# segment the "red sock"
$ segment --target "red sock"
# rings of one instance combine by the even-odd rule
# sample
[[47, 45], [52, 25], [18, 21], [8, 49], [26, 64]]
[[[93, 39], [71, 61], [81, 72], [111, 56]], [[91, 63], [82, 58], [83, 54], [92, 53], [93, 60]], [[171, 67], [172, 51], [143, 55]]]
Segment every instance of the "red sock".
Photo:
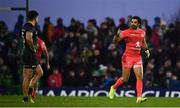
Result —
[[142, 80], [137, 80], [136, 85], [137, 97], [141, 97], [142, 95], [142, 91], [143, 85]]
[[31, 95], [34, 99], [36, 95], [36, 92], [34, 88], [31, 94]]
[[114, 89], [116, 89], [123, 84], [122, 79], [120, 77], [113, 86]]

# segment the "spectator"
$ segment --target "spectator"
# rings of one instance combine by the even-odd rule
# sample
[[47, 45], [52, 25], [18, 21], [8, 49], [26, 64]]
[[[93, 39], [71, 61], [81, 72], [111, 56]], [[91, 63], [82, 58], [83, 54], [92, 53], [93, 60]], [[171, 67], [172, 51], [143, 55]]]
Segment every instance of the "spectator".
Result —
[[18, 35], [21, 31], [24, 23], [24, 16], [20, 14], [19, 16], [18, 14], [18, 18], [16, 23], [14, 27], [14, 33]]
[[145, 29], [146, 33], [146, 38], [147, 42], [151, 42], [150, 41], [152, 34], [152, 30], [150, 26], [148, 24], [148, 20], [147, 19], [143, 19], [142, 22], [142, 23], [141, 27]]
[[177, 76], [176, 75], [172, 75], [171, 79], [169, 83], [169, 88], [173, 88], [178, 89], [180, 88], [180, 81], [179, 81]]
[[48, 86], [52, 88], [61, 88], [63, 84], [63, 80], [62, 75], [58, 69], [54, 69], [52, 74], [48, 77]]
[[89, 20], [88, 23], [87, 28], [87, 32], [88, 32], [90, 36], [95, 37], [93, 36], [97, 37], [98, 35], [98, 30], [95, 26], [93, 22], [93, 20]]
[[18, 48], [17, 44], [18, 44], [16, 39], [15, 38], [12, 42], [10, 47], [8, 51], [8, 56], [7, 54], [8, 58], [8, 64], [12, 75], [14, 84], [17, 85], [21, 82], [20, 81], [19, 77], [16, 76], [19, 76], [21, 75], [21, 73], [18, 73], [18, 64], [19, 66], [18, 61], [20, 60], [19, 57]]
[[54, 27], [50, 20], [50, 17], [46, 17], [44, 20], [43, 31], [43, 36], [44, 38], [43, 39], [48, 47], [50, 45], [52, 44], [52, 38], [54, 34]]
[[128, 24], [127, 26], [126, 21], [124, 17], [121, 17], [119, 20], [119, 27], [118, 25], [117, 29], [124, 30], [128, 28]]
[[153, 46], [155, 49], [156, 51], [159, 46], [160, 44], [160, 38], [158, 32], [159, 32], [159, 28], [158, 27], [154, 27], [152, 31], [151, 42]]
[[65, 26], [64, 26], [62, 18], [58, 18], [57, 21], [57, 25], [56, 25], [54, 30], [54, 34], [52, 38], [52, 41], [55, 41], [59, 39], [60, 38], [64, 37], [65, 31]]
[[76, 30], [77, 32], [76, 21], [73, 17], [70, 22], [71, 22], [69, 27], [67, 28], [68, 32], [76, 32]]

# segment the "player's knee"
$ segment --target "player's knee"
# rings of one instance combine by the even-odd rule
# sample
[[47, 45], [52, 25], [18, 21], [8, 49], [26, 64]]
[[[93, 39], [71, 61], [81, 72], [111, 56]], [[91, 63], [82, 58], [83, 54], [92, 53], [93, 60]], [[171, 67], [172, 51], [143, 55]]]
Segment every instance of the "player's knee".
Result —
[[138, 80], [142, 80], [143, 79], [142, 75], [136, 75], [136, 79]]
[[135, 78], [138, 80], [142, 80], [144, 78], [140, 77]]
[[128, 78], [122, 78], [122, 80], [125, 84], [126, 83], [128, 82]]
[[31, 83], [31, 85], [33, 88], [36, 83], [34, 79]]
[[43, 75], [43, 73], [42, 68], [41, 70], [40, 68], [36, 70], [36, 73], [38, 77], [42, 77]]

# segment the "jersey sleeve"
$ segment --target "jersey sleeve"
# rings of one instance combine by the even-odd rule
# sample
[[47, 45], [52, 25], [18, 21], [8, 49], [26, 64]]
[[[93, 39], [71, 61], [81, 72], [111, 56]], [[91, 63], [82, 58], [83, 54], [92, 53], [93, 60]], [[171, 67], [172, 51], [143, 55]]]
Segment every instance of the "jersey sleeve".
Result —
[[127, 35], [128, 34], [124, 31], [123, 30], [120, 34], [120, 35], [122, 39], [126, 37]]

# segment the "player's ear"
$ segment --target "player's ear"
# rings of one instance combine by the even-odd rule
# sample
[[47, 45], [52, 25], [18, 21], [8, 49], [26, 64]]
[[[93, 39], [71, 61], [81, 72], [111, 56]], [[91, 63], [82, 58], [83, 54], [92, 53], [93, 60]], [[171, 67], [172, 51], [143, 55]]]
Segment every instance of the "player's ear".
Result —
[[141, 27], [141, 24], [139, 22], [138, 27]]

